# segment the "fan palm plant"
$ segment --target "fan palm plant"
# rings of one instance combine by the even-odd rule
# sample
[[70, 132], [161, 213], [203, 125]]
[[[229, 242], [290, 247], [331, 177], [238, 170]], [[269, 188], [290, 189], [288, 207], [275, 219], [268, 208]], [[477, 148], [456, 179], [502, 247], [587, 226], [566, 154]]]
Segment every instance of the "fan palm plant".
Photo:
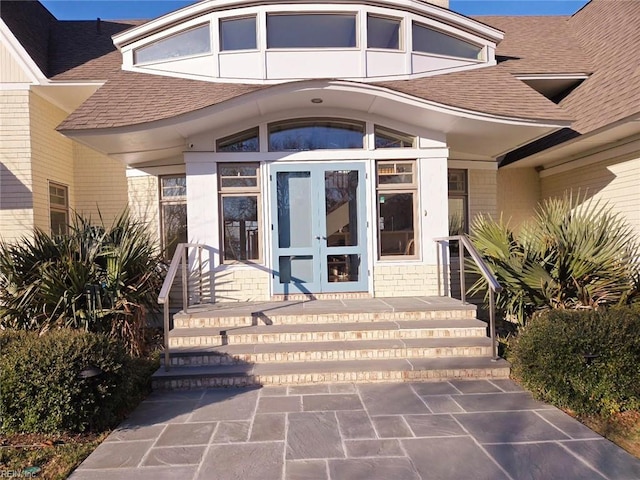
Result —
[[[597, 308], [603, 305], [625, 303], [638, 293], [638, 246], [632, 229], [621, 215], [616, 214], [605, 204], [582, 195], [567, 194], [563, 197], [544, 201], [537, 210], [533, 221], [526, 223], [517, 236], [502, 219], [496, 221], [481, 215], [473, 223], [471, 239], [505, 288], [497, 301], [508, 317], [522, 324], [537, 311], [551, 309]], [[479, 280], [470, 289], [473, 294], [484, 288], [483, 281]]]
[[162, 261], [159, 253], [145, 227], [132, 221], [128, 214], [124, 212], [108, 229], [103, 225], [93, 225], [91, 220], [77, 215], [68, 235], [52, 236], [39, 230], [15, 243], [0, 243], [0, 327], [44, 331], [55, 328], [67, 327], [108, 333], [122, 340], [132, 354], [141, 354], [143, 350], [143, 329], [146, 313], [158, 307], [155, 300], [162, 281], [161, 271], [158, 267]]

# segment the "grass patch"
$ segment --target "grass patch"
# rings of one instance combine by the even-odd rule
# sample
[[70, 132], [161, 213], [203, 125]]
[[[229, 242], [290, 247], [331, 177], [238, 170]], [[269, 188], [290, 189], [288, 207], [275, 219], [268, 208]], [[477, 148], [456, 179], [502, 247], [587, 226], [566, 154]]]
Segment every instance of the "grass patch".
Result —
[[577, 419], [596, 432], [606, 438], [618, 445], [640, 460], [640, 411], [627, 411], [609, 416], [602, 416], [594, 415], [577, 417]]
[[17, 478], [30, 467], [36, 467], [40, 469], [38, 473], [34, 474], [34, 478], [45, 478], [51, 480], [65, 480], [71, 473], [107, 436], [109, 432], [99, 434], [61, 435], [22, 434], [6, 436], [0, 436], [0, 472], [9, 472]]

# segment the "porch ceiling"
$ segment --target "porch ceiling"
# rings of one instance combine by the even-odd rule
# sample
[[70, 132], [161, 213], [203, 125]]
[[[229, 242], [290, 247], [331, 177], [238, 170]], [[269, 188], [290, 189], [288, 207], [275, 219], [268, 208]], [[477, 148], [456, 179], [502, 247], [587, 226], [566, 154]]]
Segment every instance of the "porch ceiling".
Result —
[[[188, 149], [189, 138], [234, 124], [250, 126], [271, 119], [300, 116], [334, 116], [363, 118], [371, 116], [413, 125], [446, 135], [448, 147], [461, 157], [494, 159], [504, 153], [568, 125], [569, 121], [522, 118], [480, 112], [442, 104], [380, 86], [342, 81], [307, 81], [289, 83], [256, 90], [195, 111], [151, 122], [117, 127], [66, 130], [63, 124], [61, 132], [79, 142], [132, 166], [143, 163], [160, 162], [164, 159], [179, 156]], [[322, 104], [311, 103], [314, 98], [322, 98]]]

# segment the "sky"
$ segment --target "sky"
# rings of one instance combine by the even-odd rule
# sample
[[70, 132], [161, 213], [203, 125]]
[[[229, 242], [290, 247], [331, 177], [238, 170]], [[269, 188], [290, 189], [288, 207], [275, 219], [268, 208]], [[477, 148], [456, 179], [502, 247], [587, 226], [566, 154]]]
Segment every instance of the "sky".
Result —
[[[40, 0], [58, 20], [87, 20], [99, 18], [106, 20], [129, 19], [151, 19], [196, 2], [181, 0]], [[588, 0], [450, 0], [450, 9], [466, 15], [569, 15], [578, 11]]]

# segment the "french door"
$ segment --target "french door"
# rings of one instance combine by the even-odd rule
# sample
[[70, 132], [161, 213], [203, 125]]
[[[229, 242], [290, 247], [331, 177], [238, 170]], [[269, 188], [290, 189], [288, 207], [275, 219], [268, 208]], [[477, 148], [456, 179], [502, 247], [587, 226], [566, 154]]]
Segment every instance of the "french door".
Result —
[[364, 163], [335, 162], [337, 163], [277, 164], [271, 166], [270, 175], [273, 260], [273, 293], [278, 294], [300, 294], [367, 291], [367, 263], [365, 173]]

